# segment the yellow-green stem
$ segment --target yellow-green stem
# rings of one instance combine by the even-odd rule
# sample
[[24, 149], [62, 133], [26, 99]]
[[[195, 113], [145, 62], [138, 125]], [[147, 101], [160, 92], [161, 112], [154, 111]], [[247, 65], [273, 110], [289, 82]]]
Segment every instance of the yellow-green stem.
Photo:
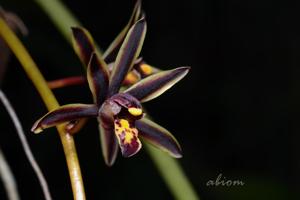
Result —
[[199, 200], [199, 198], [193, 188], [191, 184], [188, 180], [177, 160], [171, 157], [165, 153], [149, 144], [145, 143], [144, 142], [144, 147], [147, 151], [161, 175], [165, 181], [166, 184], [175, 198], [175, 199], [180, 200]]
[[[64, 4], [59, 0], [34, 0], [44, 11], [52, 21], [60, 32], [69, 43], [72, 44], [71, 33], [71, 27], [76, 26], [81, 26], [80, 22]], [[100, 54], [102, 53], [101, 49], [97, 46], [97, 50]]]
[[[71, 12], [63, 3], [58, 0], [35, 0], [41, 7], [44, 11], [44, 12], [48, 14], [48, 17], [52, 20], [56, 27], [65, 38], [68, 42], [72, 43], [70, 35], [71, 31], [70, 27], [75, 26], [80, 26], [80, 22], [73, 16]], [[65, 27], [67, 26], [68, 28]]]
[[[21, 42], [14, 33], [7, 25], [5, 21], [0, 17], [0, 35], [4, 40], [17, 58], [21, 64], [23, 68], [30, 80], [31, 80], [38, 91], [46, 106], [48, 110], [52, 110], [58, 107], [59, 105], [54, 95], [49, 88], [46, 81], [33, 60]], [[75, 200], [86, 200], [85, 195], [81, 172], [76, 149], [73, 137], [69, 134], [65, 132], [64, 124], [57, 126], [57, 128], [63, 147], [66, 159], [71, 182], [73, 194]]]

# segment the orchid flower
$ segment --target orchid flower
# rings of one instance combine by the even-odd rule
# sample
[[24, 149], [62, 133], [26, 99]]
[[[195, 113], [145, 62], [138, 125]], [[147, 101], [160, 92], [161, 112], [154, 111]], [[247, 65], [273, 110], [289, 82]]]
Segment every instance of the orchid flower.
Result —
[[[137, 0], [134, 7], [133, 11], [128, 23], [109, 46], [102, 56], [103, 60], [107, 63], [108, 73], [111, 74], [117, 54], [121, 46], [130, 27], [141, 18], [144, 17], [141, 10], [141, 1]], [[92, 36], [88, 30], [82, 27], [72, 27], [73, 43], [73, 47], [80, 60], [85, 68], [89, 67], [88, 66], [89, 60], [93, 52], [98, 52], [94, 41]], [[141, 58], [136, 59], [133, 66], [130, 71], [126, 75], [122, 84], [123, 87], [127, 87], [132, 85], [144, 78], [162, 70], [149, 65]], [[85, 84], [88, 80], [83, 76], [73, 76], [48, 82], [48, 86], [52, 89], [64, 87], [72, 85]], [[79, 132], [89, 119], [85, 118], [82, 119], [76, 120], [68, 123], [70, 124], [67, 127], [67, 131], [73, 134]]]
[[124, 157], [129, 157], [135, 154], [141, 149], [142, 145], [140, 138], [167, 152], [173, 157], [178, 158], [182, 156], [180, 145], [171, 133], [159, 125], [146, 118], [141, 103], [149, 101], [159, 96], [183, 78], [189, 72], [189, 67], [180, 67], [172, 70], [162, 71], [141, 80], [122, 92], [119, 92], [125, 77], [132, 69], [137, 59], [142, 47], [146, 32], [146, 22], [144, 17], [135, 23], [129, 30], [117, 54], [111, 73], [108, 72], [108, 67], [103, 57], [92, 51], [87, 67], [87, 79], [89, 87], [93, 96], [94, 104], [70, 104], [62, 106], [48, 113], [33, 124], [32, 131], [37, 134], [47, 128], [55, 126], [61, 123], [75, 121], [79, 119], [95, 117], [98, 121], [103, 155], [106, 165], [111, 166], [114, 162], [118, 152], [119, 146]]

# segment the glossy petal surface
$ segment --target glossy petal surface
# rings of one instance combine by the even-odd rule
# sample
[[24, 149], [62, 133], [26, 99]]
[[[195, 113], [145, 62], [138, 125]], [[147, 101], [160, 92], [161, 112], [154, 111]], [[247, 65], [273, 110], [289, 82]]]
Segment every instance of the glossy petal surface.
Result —
[[136, 121], [135, 125], [139, 132], [139, 137], [140, 137], [151, 144], [164, 151], [168, 153], [172, 156], [176, 158], [178, 158], [182, 157], [182, 152], [181, 148], [179, 144], [173, 135], [167, 130], [159, 125], [148, 119], [144, 118], [143, 119]]
[[94, 117], [98, 115], [98, 108], [96, 105], [92, 104], [67, 104], [69, 105], [62, 106], [48, 113], [37, 121], [36, 121], [31, 130], [35, 133], [39, 133], [45, 129], [62, 123], [71, 121], [76, 120], [82, 118], [90, 117]]
[[190, 68], [188, 67], [182, 67], [171, 70], [165, 71], [163, 71], [158, 73], [150, 76], [140, 81], [129, 88], [124, 92], [130, 94], [142, 102], [150, 101], [163, 93], [170, 88], [184, 77], [188, 72]]
[[94, 102], [99, 106], [105, 99], [107, 95], [107, 93], [109, 82], [109, 75], [107, 71], [107, 66], [103, 59], [95, 54], [94, 52], [91, 57], [90, 61], [88, 65], [87, 74], [88, 83], [91, 91], [93, 95]]
[[103, 156], [105, 162], [108, 166], [112, 166], [114, 163], [117, 156], [118, 150], [118, 144], [117, 139], [114, 132], [114, 124], [109, 122], [109, 123], [104, 120], [99, 119], [99, 129], [100, 135], [101, 145]]
[[81, 27], [72, 27], [73, 39], [73, 46], [76, 53], [80, 59], [83, 64], [87, 67], [88, 64], [90, 60], [90, 58], [92, 54], [95, 50], [95, 47], [93, 39], [90, 33], [85, 29]]
[[146, 31], [146, 23], [144, 19], [141, 19], [132, 26], [129, 31], [125, 38], [123, 43], [117, 56], [110, 78], [109, 92], [109, 96], [116, 94], [119, 90], [124, 79], [127, 74], [131, 69], [141, 50], [143, 42], [145, 37]]

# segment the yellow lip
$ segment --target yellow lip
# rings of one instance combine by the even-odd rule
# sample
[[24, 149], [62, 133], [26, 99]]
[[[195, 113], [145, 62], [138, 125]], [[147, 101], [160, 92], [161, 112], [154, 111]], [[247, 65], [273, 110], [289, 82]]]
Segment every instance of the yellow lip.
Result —
[[128, 112], [134, 116], [138, 116], [142, 114], [142, 109], [138, 108], [137, 108], [131, 107], [133, 108], [129, 108], [128, 111]]

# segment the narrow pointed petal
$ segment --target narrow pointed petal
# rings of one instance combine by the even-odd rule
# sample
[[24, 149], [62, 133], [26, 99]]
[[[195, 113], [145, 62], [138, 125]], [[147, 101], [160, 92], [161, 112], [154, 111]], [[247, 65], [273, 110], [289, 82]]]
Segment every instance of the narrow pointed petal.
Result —
[[141, 50], [143, 42], [145, 37], [146, 31], [146, 22], [144, 18], [135, 23], [130, 29], [126, 36], [117, 56], [113, 69], [111, 74], [109, 84], [110, 82], [109, 89], [109, 96], [111, 96], [118, 92], [124, 79], [127, 74], [131, 69]]
[[168, 153], [173, 157], [178, 158], [182, 157], [182, 152], [181, 148], [179, 144], [175, 138], [169, 131], [157, 124], [148, 119], [144, 118], [143, 119], [136, 121], [135, 125], [139, 132], [139, 137], [140, 137], [151, 144], [164, 151]]
[[105, 99], [107, 95], [109, 76], [108, 72], [107, 71], [107, 65], [101, 57], [96, 55], [94, 52], [91, 57], [90, 61], [88, 65], [87, 74], [88, 83], [91, 91], [92, 92], [94, 101], [98, 106], [102, 104]]
[[104, 161], [105, 161], [106, 165], [111, 166], [113, 165], [116, 159], [118, 151], [118, 143], [115, 135], [114, 130], [113, 124], [110, 124], [104, 120], [99, 119], [99, 128], [101, 144]]
[[85, 29], [81, 27], [72, 27], [73, 39], [73, 47], [76, 53], [86, 68], [90, 60], [90, 58], [92, 54], [95, 50], [95, 46], [94, 41], [90, 33]]
[[151, 100], [157, 97], [163, 93], [170, 88], [184, 77], [188, 72], [190, 68], [191, 67], [180, 67], [172, 70], [164, 71], [160, 72], [143, 79], [126, 90], [125, 93], [127, 93], [133, 96], [142, 102], [150, 101]]
[[122, 155], [125, 157], [129, 157], [134, 155], [135, 154], [141, 149], [142, 145], [139, 139], [138, 138], [138, 130], [134, 127], [125, 119], [116, 119], [115, 122], [115, 133], [117, 137], [119, 145], [121, 149]]
[[98, 109], [96, 105], [92, 104], [67, 104], [69, 105], [62, 106], [48, 113], [41, 118], [37, 121], [34, 124], [31, 130], [31, 131], [35, 133], [39, 133], [43, 131], [43, 129], [44, 129], [55, 126], [62, 123], [71, 121], [76, 120], [82, 118], [90, 117], [94, 117], [98, 115]]
[[118, 52], [127, 33], [131, 26], [140, 18], [141, 10], [141, 1], [139, 0], [137, 0], [135, 5], [131, 16], [128, 23], [110, 45], [103, 55], [104, 58], [107, 63], [114, 62], [116, 58]]
[[118, 151], [118, 144], [114, 131], [114, 115], [115, 109], [119, 110], [119, 106], [115, 104], [110, 104], [112, 103], [106, 101], [101, 107], [98, 118], [99, 124], [100, 137], [101, 141], [102, 152], [105, 162], [108, 166], [112, 166], [116, 158]]

